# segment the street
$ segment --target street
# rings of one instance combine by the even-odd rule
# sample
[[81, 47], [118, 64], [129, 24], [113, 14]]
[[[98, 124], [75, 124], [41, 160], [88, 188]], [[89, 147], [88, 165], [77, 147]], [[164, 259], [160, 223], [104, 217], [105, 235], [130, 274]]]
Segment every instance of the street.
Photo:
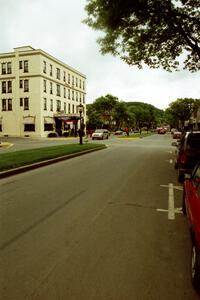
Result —
[[157, 300], [195, 300], [199, 298], [192, 286], [190, 276], [190, 258], [191, 246], [187, 220], [180, 211], [182, 199], [181, 185], [177, 182], [176, 173], [173, 167], [174, 149], [171, 145], [171, 135], [154, 135], [141, 139], [121, 140], [112, 138], [103, 142], [109, 145], [107, 149], [61, 162], [1, 180], [0, 220], [0, 296], [2, 300], [150, 300]]

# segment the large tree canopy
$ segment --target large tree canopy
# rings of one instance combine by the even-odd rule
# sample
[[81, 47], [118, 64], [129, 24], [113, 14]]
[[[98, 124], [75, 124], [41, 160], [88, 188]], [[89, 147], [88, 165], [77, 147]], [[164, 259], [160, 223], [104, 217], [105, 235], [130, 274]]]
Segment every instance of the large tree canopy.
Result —
[[107, 94], [109, 95], [99, 97], [95, 100], [93, 104], [87, 104], [87, 114], [88, 118], [87, 123], [87, 128], [92, 129], [105, 127], [111, 130], [121, 129], [126, 127], [131, 128], [137, 127], [138, 128], [147, 127], [148, 129], [157, 125], [161, 120], [163, 115], [163, 111], [156, 108], [152, 105], [146, 103], [140, 102], [126, 102], [120, 101], [117, 97]]
[[200, 69], [200, 0], [87, 0], [86, 10], [89, 17], [84, 21], [91, 27], [98, 30], [104, 31], [105, 35], [98, 40], [102, 54], [111, 53], [114, 55], [118, 55], [130, 65], [135, 65], [141, 68], [145, 64], [153, 68], [161, 67], [168, 71], [178, 68], [180, 55], [183, 60], [183, 67], [191, 71], [196, 71]]
[[169, 124], [173, 127], [177, 127], [177, 128], [181, 126], [183, 129], [184, 125], [184, 121], [187, 121], [191, 119], [192, 113], [195, 113], [200, 107], [200, 99], [186, 98], [180, 98], [175, 101], [172, 102], [166, 110], [165, 113], [165, 117]]

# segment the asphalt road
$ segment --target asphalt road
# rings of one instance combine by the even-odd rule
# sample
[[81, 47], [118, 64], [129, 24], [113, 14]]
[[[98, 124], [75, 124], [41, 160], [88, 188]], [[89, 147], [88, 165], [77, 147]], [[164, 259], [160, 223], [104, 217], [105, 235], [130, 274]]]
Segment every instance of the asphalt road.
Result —
[[[4, 179], [0, 181], [1, 194], [0, 209], [0, 299], [5, 300], [117, 300], [166, 300], [199, 299], [190, 282], [190, 240], [186, 218], [180, 213], [182, 188], [176, 181], [176, 175], [172, 162], [174, 150], [171, 146], [171, 139], [169, 135], [156, 135], [144, 139], [125, 141], [111, 139], [107, 149]], [[174, 188], [174, 203], [169, 201], [169, 186]]]

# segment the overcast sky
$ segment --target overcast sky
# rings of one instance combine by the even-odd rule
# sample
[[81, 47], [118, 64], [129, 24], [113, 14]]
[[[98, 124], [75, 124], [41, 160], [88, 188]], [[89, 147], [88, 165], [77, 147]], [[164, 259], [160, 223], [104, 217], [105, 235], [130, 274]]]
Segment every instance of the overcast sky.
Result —
[[178, 98], [200, 98], [200, 74], [186, 71], [182, 71], [170, 73], [159, 69], [154, 70], [147, 67], [141, 71], [135, 67], [130, 67], [118, 58], [107, 55], [103, 56], [99, 53], [99, 49], [96, 40], [100, 34], [81, 22], [86, 16], [84, 9], [87, 0], [0, 0], [0, 26], [1, 30], [0, 41], [0, 52], [12, 52], [13, 48], [26, 45], [30, 45], [34, 48], [43, 50], [85, 74], [87, 78], [87, 95], [86, 99], [87, 103], [92, 103], [96, 98], [110, 94], [115, 96], [124, 101], [140, 101], [152, 104], [156, 107], [163, 109], [167, 108], [170, 102], [174, 101]]

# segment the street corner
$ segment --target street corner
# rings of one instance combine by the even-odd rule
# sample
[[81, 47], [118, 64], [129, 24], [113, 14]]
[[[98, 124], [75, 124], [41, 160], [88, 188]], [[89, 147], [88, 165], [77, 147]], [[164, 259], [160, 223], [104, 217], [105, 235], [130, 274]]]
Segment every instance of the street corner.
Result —
[[0, 148], [9, 148], [13, 146], [14, 144], [6, 142], [0, 142]]

